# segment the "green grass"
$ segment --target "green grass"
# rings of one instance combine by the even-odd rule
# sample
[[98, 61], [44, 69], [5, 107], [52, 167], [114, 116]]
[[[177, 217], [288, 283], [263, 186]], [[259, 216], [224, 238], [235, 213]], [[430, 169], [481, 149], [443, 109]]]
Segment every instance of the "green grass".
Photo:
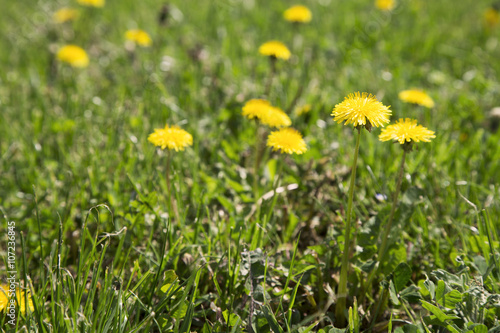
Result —
[[[351, 331], [446, 332], [498, 332], [499, 283], [500, 173], [500, 132], [488, 112], [498, 104], [500, 62], [499, 29], [485, 31], [482, 20], [489, 1], [401, 1], [392, 14], [378, 11], [371, 0], [335, 1], [302, 1], [313, 11], [313, 22], [295, 29], [281, 17], [289, 2], [272, 0], [171, 1], [168, 26], [158, 26], [157, 18], [163, 3], [155, 1], [109, 0], [103, 9], [82, 8], [78, 21], [57, 26], [51, 19], [54, 10], [77, 3], [20, 0], [2, 3], [0, 17], [0, 196], [2, 234], [10, 220], [17, 223], [16, 265], [21, 286], [31, 289], [35, 311], [18, 317], [17, 328], [10, 326], [4, 313], [0, 313], [1, 332], [251, 332], [335, 332], [335, 296], [344, 244], [344, 223], [355, 138], [352, 128], [334, 123], [330, 115], [333, 107], [352, 91], [368, 91], [393, 110], [392, 120], [410, 116], [436, 132], [436, 138], [407, 156], [399, 206], [391, 231], [387, 256], [371, 285], [365, 285], [381, 241], [377, 238], [388, 215], [402, 151], [398, 145], [378, 141], [379, 128], [362, 134], [354, 200], [353, 232], [356, 240], [349, 277], [346, 314]], [[282, 161], [280, 184], [288, 189], [255, 205], [253, 183], [255, 124], [241, 116], [241, 108], [248, 99], [262, 97], [268, 76], [268, 60], [257, 53], [260, 44], [273, 38], [284, 41], [295, 56], [287, 62], [279, 61], [269, 101], [290, 113], [294, 127], [303, 133], [309, 149], [305, 155], [284, 158], [266, 150], [257, 189], [261, 196], [272, 191], [278, 156]], [[150, 132], [167, 124], [178, 124], [194, 136], [194, 146], [172, 156], [172, 182], [180, 219], [169, 218], [165, 175], [166, 155], [146, 140]], [[88, 51], [91, 65], [84, 69], [73, 69], [54, 59], [59, 46], [72, 43]], [[414, 87], [425, 89], [437, 103], [431, 110], [398, 101], [399, 91]], [[154, 40], [152, 48], [126, 51], [123, 33], [136, 26], [149, 32]], [[308, 115], [297, 117], [289, 109], [297, 96], [297, 105], [312, 104]], [[3, 234], [0, 248], [2, 283], [7, 262], [7, 241]]]

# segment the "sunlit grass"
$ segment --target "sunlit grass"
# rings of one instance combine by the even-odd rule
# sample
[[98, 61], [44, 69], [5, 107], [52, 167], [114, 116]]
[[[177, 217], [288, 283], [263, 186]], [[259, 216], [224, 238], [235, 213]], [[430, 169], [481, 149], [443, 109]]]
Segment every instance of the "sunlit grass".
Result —
[[[299, 25], [286, 21], [283, 15], [292, 3], [276, 1], [196, 1], [171, 1], [166, 5], [151, 0], [143, 1], [104, 1], [102, 8], [71, 3], [12, 1], [2, 4], [0, 12], [0, 200], [2, 234], [9, 220], [16, 223], [16, 271], [23, 293], [32, 297], [33, 311], [18, 311], [17, 328], [8, 325], [6, 316], [0, 312], [0, 328], [5, 331], [152, 332], [275, 332], [336, 332], [343, 314], [352, 331], [387, 330], [480, 332], [498, 327], [499, 259], [499, 229], [500, 121], [490, 110], [498, 106], [499, 36], [490, 2], [400, 1], [389, 11], [378, 10], [374, 1], [303, 1], [312, 14], [311, 22]], [[335, 123], [330, 115], [334, 106], [352, 91], [369, 91], [392, 110], [391, 120], [410, 118], [437, 133], [430, 143], [419, 143], [402, 165], [400, 144], [378, 142], [379, 130], [361, 135], [351, 225], [345, 225], [357, 132]], [[263, 98], [286, 116], [284, 121], [304, 136], [297, 146], [264, 146], [270, 130], [241, 116], [246, 101]], [[192, 134], [192, 146], [171, 159], [147, 140], [149, 135], [168, 122]], [[400, 92], [413, 86], [423, 90], [434, 105], [430, 108], [408, 104], [398, 98]], [[258, 55], [259, 45], [274, 39], [287, 45], [287, 60]], [[348, 255], [345, 307], [335, 312], [343, 254]], [[66, 45], [78, 45], [87, 55], [75, 63], [63, 63], [57, 53]], [[148, 32], [148, 48], [133, 48], [124, 31], [140, 29]], [[63, 7], [78, 9], [78, 15], [63, 23], [54, 22], [54, 14]], [[0, 284], [6, 283], [7, 241], [1, 236]], [[287, 149], [303, 153], [287, 157], [278, 154]]]

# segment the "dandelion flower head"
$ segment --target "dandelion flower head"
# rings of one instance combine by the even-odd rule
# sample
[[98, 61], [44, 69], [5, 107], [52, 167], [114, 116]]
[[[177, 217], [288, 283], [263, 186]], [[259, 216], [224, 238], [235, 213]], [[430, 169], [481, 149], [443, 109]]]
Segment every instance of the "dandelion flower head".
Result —
[[435, 103], [431, 97], [421, 90], [415, 89], [411, 89], [413, 90], [405, 90], [400, 92], [399, 95], [399, 99], [405, 102], [410, 103], [416, 104], [430, 108], [434, 107]]
[[272, 106], [268, 108], [268, 112], [264, 113], [260, 119], [262, 123], [270, 127], [276, 128], [283, 127], [287, 127], [291, 125], [291, 120], [287, 114], [282, 110], [279, 108]]
[[58, 60], [65, 62], [69, 64], [74, 67], [81, 68], [88, 66], [89, 62], [88, 56], [84, 49], [78, 46], [74, 45], [66, 45], [59, 49], [57, 56]]
[[77, 0], [78, 3], [85, 6], [95, 7], [99, 8], [104, 7], [105, 3], [105, 0]]
[[430, 142], [432, 138], [435, 138], [434, 132], [420, 125], [417, 125], [417, 120], [407, 118], [405, 119], [400, 119], [394, 124], [390, 125], [383, 129], [381, 134], [379, 136], [380, 141], [387, 141], [392, 140], [399, 141], [400, 144], [404, 144], [406, 142]]
[[152, 44], [152, 40], [148, 33], [142, 30], [138, 29], [132, 29], [134, 30], [130, 30], [126, 31], [125, 36], [126, 39], [131, 41], [139, 45], [144, 47], [148, 47]]
[[265, 125], [276, 128], [281, 127], [286, 127], [291, 125], [291, 120], [287, 114], [284, 111], [277, 107], [272, 106], [267, 100], [257, 99], [252, 99], [247, 102], [243, 107], [242, 115], [243, 115], [250, 119], [254, 119], [255, 118]]
[[66, 22], [71, 21], [77, 18], [79, 14], [79, 11], [75, 9], [69, 8], [62, 8], [60, 9], [54, 13], [53, 17], [53, 21], [56, 23], [62, 23]]
[[306, 23], [310, 22], [312, 18], [312, 14], [310, 10], [305, 6], [301, 5], [296, 5], [287, 9], [283, 14], [285, 20], [290, 21], [288, 22]]
[[[10, 300], [8, 296], [9, 296], [9, 286], [5, 284], [0, 284], [0, 313], [7, 309]], [[18, 286], [15, 291], [17, 304], [23, 314], [26, 312], [26, 307], [25, 303], [26, 297], [25, 293]], [[29, 291], [27, 295], [28, 301], [28, 306], [33, 313], [34, 308], [31, 296]]]
[[259, 48], [259, 52], [261, 55], [273, 57], [278, 58], [280, 58], [284, 60], [288, 60], [290, 58], [291, 54], [289, 50], [286, 46], [286, 45], [281, 42], [277, 41], [268, 41], [260, 46]]
[[493, 28], [499, 24], [500, 22], [500, 12], [495, 8], [491, 7], [487, 9], [486, 10], [483, 15], [484, 18], [484, 22], [487, 28]]
[[242, 115], [245, 116], [250, 119], [254, 119], [255, 118], [260, 119], [262, 118], [264, 114], [266, 114], [271, 106], [271, 104], [269, 101], [261, 99], [251, 99], [243, 106], [243, 110]]
[[345, 121], [345, 125], [354, 124], [354, 126], [362, 126], [367, 125], [367, 121], [369, 122], [370, 126], [381, 127], [388, 123], [391, 112], [388, 107], [379, 102], [373, 95], [366, 93], [358, 93], [350, 94], [344, 100], [344, 101], [336, 105], [331, 115], [334, 116], [334, 121], [340, 123]]
[[148, 140], [156, 146], [161, 147], [162, 150], [167, 148], [170, 150], [174, 149], [175, 151], [184, 150], [186, 146], [191, 146], [193, 142], [193, 137], [189, 133], [177, 126], [172, 126], [166, 125], [165, 128], [157, 129], [149, 135]]
[[268, 137], [267, 146], [272, 147], [274, 151], [281, 150], [281, 153], [294, 154], [302, 154], [307, 151], [307, 146], [300, 133], [296, 130], [292, 128], [283, 128], [276, 131], [271, 132]]
[[378, 9], [386, 11], [389, 11], [395, 8], [396, 2], [395, 0], [375, 0], [375, 5]]

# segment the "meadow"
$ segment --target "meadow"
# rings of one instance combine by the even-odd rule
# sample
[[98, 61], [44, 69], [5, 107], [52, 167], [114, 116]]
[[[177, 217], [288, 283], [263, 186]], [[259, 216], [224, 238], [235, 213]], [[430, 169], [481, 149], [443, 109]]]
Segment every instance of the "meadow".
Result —
[[[380, 9], [373, 0], [306, 0], [294, 2], [273, 0], [155, 1], [110, 0], [48, 1], [19, 0], [0, 3], [0, 268], [0, 332], [323, 332], [420, 332], [500, 333], [500, 130], [500, 24], [499, 8], [487, 0], [397, 0], [393, 8]], [[253, 119], [245, 111], [253, 99], [280, 109], [303, 138], [305, 146], [274, 150], [267, 136], [274, 131], [257, 113]], [[367, 92], [390, 112], [390, 122], [354, 124], [335, 121], [335, 110], [355, 92]], [[378, 137], [396, 121], [410, 117], [435, 134], [425, 142], [382, 142]], [[310, 22], [288, 22], [283, 13], [294, 4], [306, 5], [313, 15]], [[261, 45], [274, 39], [285, 44], [290, 56], [263, 56]], [[15, 320], [9, 317], [7, 290], [11, 270], [17, 280]], [[426, 106], [406, 102], [400, 92], [419, 88], [427, 94]], [[166, 144], [161, 136], [166, 125], [180, 127], [184, 140]], [[85, 50], [78, 63], [60, 54], [64, 45], [76, 45]], [[63, 7], [78, 11], [59, 18], [53, 15]], [[129, 31], [141, 28], [147, 35]]]

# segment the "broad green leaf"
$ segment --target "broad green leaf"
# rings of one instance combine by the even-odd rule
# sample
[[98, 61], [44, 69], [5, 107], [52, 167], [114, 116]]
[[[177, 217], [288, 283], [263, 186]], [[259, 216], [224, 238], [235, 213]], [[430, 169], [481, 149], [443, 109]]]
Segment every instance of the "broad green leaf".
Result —
[[222, 312], [222, 316], [223, 315], [225, 321], [229, 327], [231, 327], [235, 326], [239, 322], [240, 318], [237, 314], [233, 313], [229, 314], [229, 312], [230, 311], [226, 310]]
[[449, 315], [445, 314], [442, 310], [435, 306], [425, 301], [421, 300], [422, 306], [430, 312], [437, 317], [437, 319], [444, 323], [448, 320], [459, 319], [459, 317]]
[[334, 328], [330, 328], [329, 333], [346, 333], [347, 331], [347, 329], [341, 329], [333, 327]]
[[222, 206], [227, 210], [225, 211], [232, 212], [234, 207], [233, 204], [225, 197], [220, 195], [216, 197], [218, 198], [217, 199]]
[[395, 270], [399, 263], [407, 261], [407, 251], [405, 246], [401, 243], [397, 243], [390, 246], [385, 257], [382, 268], [383, 274], [387, 275], [391, 273]]
[[405, 262], [401, 262], [396, 268], [394, 272], [394, 278], [393, 276], [394, 284], [395, 288], [398, 293], [403, 289], [410, 280], [412, 272], [411, 267], [407, 264]]
[[443, 305], [443, 298], [445, 294], [445, 290], [446, 288], [445, 284], [443, 280], [439, 280], [437, 284], [436, 291], [436, 300], [438, 304]]
[[399, 305], [400, 303], [398, 296], [398, 294], [396, 290], [394, 284], [392, 280], [390, 280], [389, 285], [389, 294], [392, 301], [394, 305]]
[[[317, 322], [315, 323], [314, 323], [307, 327], [303, 327], [298, 329], [298, 332], [301, 333], [307, 333], [311, 332], [311, 331], [314, 327], [318, 325], [318, 322]], [[324, 333], [324, 330], [321, 330], [317, 332], [323, 331]]]
[[284, 333], [283, 329], [280, 327], [274, 315], [270, 309], [267, 305], [262, 308], [265, 317], [271, 329], [274, 333]]
[[405, 300], [410, 303], [418, 303], [418, 302], [421, 298], [418, 287], [414, 285], [410, 285], [410, 286], [402, 290], [399, 294], [399, 298]]
[[462, 286], [462, 282], [461, 278], [442, 269], [434, 270], [431, 274], [435, 276], [437, 279], [442, 280], [446, 283], [449, 284], [457, 285], [458, 286]]
[[482, 324], [472, 324], [468, 325], [466, 333], [487, 333], [489, 332], [487, 326], [486, 326]]
[[289, 217], [289, 222], [286, 228], [285, 233], [284, 241], [287, 242], [289, 242], [294, 233], [297, 229], [297, 226], [300, 220], [294, 213], [290, 212]]
[[488, 329], [487, 326], [486, 326], [482, 324], [475, 326], [473, 330], [474, 333], [488, 333]]
[[181, 301], [181, 305], [180, 303], [179, 305], [172, 314], [172, 317], [176, 319], [180, 319], [184, 318], [188, 309], [188, 305], [186, 301]]
[[444, 306], [447, 308], [454, 309], [456, 304], [462, 301], [462, 297], [461, 293], [457, 290], [454, 289], [446, 294], [444, 297], [444, 302], [443, 306]]
[[447, 308], [451, 309], [455, 309], [455, 304], [462, 301], [462, 297], [461, 293], [457, 290], [453, 289], [447, 292], [450, 288], [446, 286], [443, 280], [439, 280], [438, 285], [436, 289], [436, 302], [440, 305]]
[[237, 193], [243, 192], [244, 191], [244, 187], [239, 183], [228, 178], [226, 178], [226, 181], [229, 186], [230, 187], [234, 189]]
[[429, 291], [426, 287], [425, 284], [425, 280], [422, 279], [418, 281], [418, 285], [420, 293], [423, 297], [431, 296]]
[[398, 327], [394, 330], [394, 333], [416, 333], [418, 332], [418, 328], [416, 325], [410, 324], [406, 324], [406, 325]]
[[238, 161], [239, 157], [238, 154], [229, 143], [225, 140], [224, 139], [221, 143], [221, 145], [224, 150], [224, 151], [229, 158], [235, 161]]
[[164, 293], [166, 293], [169, 289], [172, 284], [177, 280], [177, 276], [174, 270], [167, 270], [165, 273], [164, 285], [161, 287], [161, 291]]
[[429, 292], [431, 299], [434, 299], [435, 297], [435, 286], [434, 282], [430, 280], [427, 278], [424, 283], [424, 285]]

